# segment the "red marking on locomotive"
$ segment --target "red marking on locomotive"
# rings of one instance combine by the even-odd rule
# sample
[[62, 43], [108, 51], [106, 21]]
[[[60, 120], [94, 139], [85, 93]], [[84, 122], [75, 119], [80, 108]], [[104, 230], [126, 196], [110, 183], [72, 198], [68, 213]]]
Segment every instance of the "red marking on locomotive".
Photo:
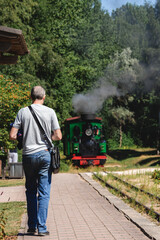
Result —
[[83, 156], [85, 157], [79, 156], [75, 156], [77, 155], [73, 154], [73, 158], [72, 159], [73, 163], [78, 160], [80, 164], [80, 166], [85, 165], [90, 165], [88, 164], [92, 163], [92, 165], [100, 165], [100, 161], [102, 160], [106, 160], [107, 157], [102, 155], [93, 157], [87, 157]]

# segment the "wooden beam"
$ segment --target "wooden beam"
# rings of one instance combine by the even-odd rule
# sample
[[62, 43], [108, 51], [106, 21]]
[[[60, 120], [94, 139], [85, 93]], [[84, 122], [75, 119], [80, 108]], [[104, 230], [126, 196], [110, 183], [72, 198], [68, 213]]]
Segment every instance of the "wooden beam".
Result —
[[16, 64], [18, 59], [18, 56], [17, 55], [11, 56], [5, 56], [1, 55], [3, 56], [0, 55], [0, 64], [4, 65], [7, 64]]
[[0, 42], [0, 52], [5, 53], [3, 52], [8, 52], [11, 48], [12, 44], [9, 42]]
[[[21, 30], [12, 28], [9, 28], [4, 26], [0, 26], [0, 52], [4, 52], [17, 55], [24, 55], [29, 53], [29, 51], [26, 44], [24, 37]], [[9, 44], [10, 42], [11, 46], [9, 47], [5, 46], [5, 43]]]
[[4, 26], [0, 26], [0, 31], [5, 32], [5, 36], [8, 32], [8, 35], [12, 34], [10, 35], [14, 34], [17, 35], [21, 35], [22, 34], [22, 30], [8, 27]]

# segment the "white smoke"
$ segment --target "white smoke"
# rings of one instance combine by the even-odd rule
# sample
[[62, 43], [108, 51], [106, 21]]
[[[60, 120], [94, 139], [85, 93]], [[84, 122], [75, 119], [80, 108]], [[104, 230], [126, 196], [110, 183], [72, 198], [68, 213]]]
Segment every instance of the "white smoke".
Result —
[[119, 94], [119, 93], [116, 87], [113, 86], [108, 83], [106, 83], [97, 88], [92, 90], [85, 94], [78, 94], [74, 95], [73, 100], [72, 98], [73, 105], [75, 112], [80, 113], [95, 113], [99, 110], [100, 110], [105, 100], [109, 97], [114, 95], [118, 96]]
[[137, 60], [138, 59], [135, 59], [131, 58], [131, 50], [128, 48], [123, 51], [123, 52], [119, 54], [115, 54], [113, 63], [108, 66], [105, 72], [103, 77], [99, 79], [100, 80], [96, 83], [96, 87], [89, 91], [85, 94], [78, 94], [74, 95], [72, 101], [75, 112], [80, 113], [95, 113], [101, 109], [105, 100], [110, 97], [113, 96], [118, 96], [123, 95], [129, 92], [132, 92], [136, 87], [136, 85], [138, 80], [137, 76], [139, 71], [140, 71], [140, 66]]

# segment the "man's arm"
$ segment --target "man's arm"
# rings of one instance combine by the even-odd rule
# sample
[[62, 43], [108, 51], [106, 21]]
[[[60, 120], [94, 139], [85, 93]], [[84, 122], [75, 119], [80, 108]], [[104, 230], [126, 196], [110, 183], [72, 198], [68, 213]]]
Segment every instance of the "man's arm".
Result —
[[53, 141], [57, 141], [62, 139], [62, 134], [60, 129], [57, 129], [56, 131], [55, 129], [52, 135], [52, 139]]
[[12, 127], [10, 133], [9, 138], [10, 136], [10, 140], [17, 140], [17, 137], [18, 129], [14, 127]]

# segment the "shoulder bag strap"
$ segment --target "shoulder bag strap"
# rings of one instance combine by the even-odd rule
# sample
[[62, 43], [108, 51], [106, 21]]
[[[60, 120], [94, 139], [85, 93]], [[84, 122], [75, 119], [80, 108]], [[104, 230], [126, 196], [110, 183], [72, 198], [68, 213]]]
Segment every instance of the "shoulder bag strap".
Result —
[[43, 136], [51, 149], [53, 146], [51, 142], [47, 136], [44, 129], [41, 124], [36, 115], [32, 107], [30, 106], [28, 106], [28, 107], [36, 122]]

